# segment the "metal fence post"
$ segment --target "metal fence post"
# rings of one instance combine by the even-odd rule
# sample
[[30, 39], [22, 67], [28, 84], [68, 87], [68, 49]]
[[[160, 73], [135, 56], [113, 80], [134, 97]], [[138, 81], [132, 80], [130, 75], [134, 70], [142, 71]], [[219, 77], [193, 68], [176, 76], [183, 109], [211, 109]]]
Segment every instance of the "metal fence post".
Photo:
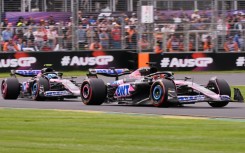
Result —
[[76, 47], [76, 36], [77, 38], [76, 33], [76, 28], [78, 25], [78, 16], [77, 16], [79, 3], [78, 0], [72, 0], [73, 3], [70, 4], [74, 4], [72, 6], [73, 10], [72, 15], [72, 49], [73, 51], [79, 48]]

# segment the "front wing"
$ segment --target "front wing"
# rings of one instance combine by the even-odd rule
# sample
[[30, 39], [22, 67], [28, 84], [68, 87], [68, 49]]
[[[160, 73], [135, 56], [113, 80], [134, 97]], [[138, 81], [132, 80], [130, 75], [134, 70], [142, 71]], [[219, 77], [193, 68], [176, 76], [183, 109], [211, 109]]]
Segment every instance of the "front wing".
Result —
[[61, 91], [44, 91], [44, 93], [41, 89], [39, 92], [39, 95], [47, 98], [58, 97], [71, 98], [75, 97], [79, 97], [81, 95], [78, 93], [73, 93], [69, 91], [65, 90]]
[[[180, 95], [182, 96], [177, 96], [178, 102], [184, 104], [192, 103], [201, 102], [219, 102], [230, 101], [228, 102], [232, 101], [228, 95], [219, 95], [215, 98], [211, 98], [204, 95]], [[175, 100], [173, 101], [171, 100], [174, 98], [169, 97], [169, 102], [176, 102]]]

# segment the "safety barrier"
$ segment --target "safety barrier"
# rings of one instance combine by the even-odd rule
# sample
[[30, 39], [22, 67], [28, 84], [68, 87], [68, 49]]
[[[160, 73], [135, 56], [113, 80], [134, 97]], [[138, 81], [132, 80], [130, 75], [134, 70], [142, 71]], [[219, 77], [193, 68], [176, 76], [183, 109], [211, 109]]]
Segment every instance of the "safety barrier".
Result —
[[229, 70], [245, 70], [245, 53], [181, 53], [183, 54], [173, 53], [160, 54], [150, 53], [138, 53], [134, 50], [131, 51], [91, 51], [55, 52], [28, 52], [8, 53], [0, 54], [0, 72], [7, 72], [13, 69], [40, 69], [46, 64], [53, 64], [54, 69], [60, 71], [66, 71], [77, 70], [86, 71], [90, 68], [124, 68], [135, 69], [139, 67], [147, 66], [146, 62], [155, 62], [158, 69], [164, 71], [164, 70], [171, 71], [182, 71], [186, 70], [190, 71]]

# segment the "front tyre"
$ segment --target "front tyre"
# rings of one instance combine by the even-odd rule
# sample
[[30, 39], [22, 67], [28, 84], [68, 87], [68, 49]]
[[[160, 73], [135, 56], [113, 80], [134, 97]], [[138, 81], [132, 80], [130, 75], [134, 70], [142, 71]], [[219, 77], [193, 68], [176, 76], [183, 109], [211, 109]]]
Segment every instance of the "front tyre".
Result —
[[41, 101], [45, 100], [45, 99], [44, 95], [41, 94], [44, 93], [46, 91], [50, 90], [50, 88], [49, 81], [45, 78], [40, 78], [34, 82], [31, 88], [31, 91], [32, 99], [37, 101]]
[[[211, 90], [217, 94], [222, 95], [227, 95], [231, 97], [231, 90], [229, 84], [223, 79], [219, 79], [215, 78], [217, 79], [210, 80], [207, 86], [207, 88]], [[213, 107], [223, 107], [227, 105], [228, 105], [229, 101], [223, 101], [219, 102], [208, 102], [209, 105]]]
[[107, 88], [103, 80], [102, 79], [92, 78], [87, 80], [86, 80], [82, 83], [81, 90], [81, 98], [84, 104], [89, 105], [100, 105], [105, 101], [107, 94]]
[[169, 101], [168, 103], [169, 96], [168, 98], [169, 91], [174, 91], [172, 92], [176, 93], [176, 88], [174, 82], [171, 80], [164, 79], [157, 81], [152, 84], [150, 91], [150, 97], [153, 105], [157, 107], [166, 107], [170, 105]]
[[3, 99], [17, 99], [20, 93], [20, 85], [18, 79], [14, 77], [9, 77], [11, 78], [7, 78], [2, 81], [1, 88], [1, 92]]

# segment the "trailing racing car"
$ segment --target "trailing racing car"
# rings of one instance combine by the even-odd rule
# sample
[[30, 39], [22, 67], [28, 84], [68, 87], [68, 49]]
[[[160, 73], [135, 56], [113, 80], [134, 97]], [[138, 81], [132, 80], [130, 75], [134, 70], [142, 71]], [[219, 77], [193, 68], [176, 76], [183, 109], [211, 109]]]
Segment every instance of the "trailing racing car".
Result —
[[[169, 106], [173, 104], [179, 105], [184, 104], [191, 104], [199, 102], [208, 102], [209, 105], [213, 107], [223, 107], [227, 105], [231, 101], [231, 90], [229, 84], [225, 80], [214, 77], [210, 79], [206, 85], [200, 85], [194, 82], [190, 81], [190, 78], [186, 77], [183, 79], [175, 79], [173, 73], [168, 71], [159, 71], [151, 65], [150, 67], [146, 67], [140, 68], [131, 73], [128, 69], [90, 69], [86, 79], [83, 82], [81, 86], [81, 97], [84, 104], [89, 105], [100, 105], [104, 103], [108, 103], [115, 102], [122, 104], [130, 104], [134, 105], [143, 104], [150, 104], [156, 106], [156, 107]], [[110, 77], [116, 77], [115, 81], [105, 84], [102, 79], [98, 78], [98, 75], [102, 75]], [[122, 79], [118, 78], [125, 75], [128, 75]]]
[[[11, 70], [10, 77], [4, 79], [1, 84], [1, 89], [2, 97], [5, 99], [14, 99], [27, 97], [32, 99], [34, 100], [41, 101], [47, 99], [62, 100], [65, 98], [75, 98], [80, 97], [80, 88], [79, 84], [75, 82], [73, 77], [70, 79], [66, 79], [62, 78], [63, 73], [58, 72], [54, 70], [50, 67], [46, 67], [40, 70]], [[29, 77], [29, 79], [28, 80], [21, 83], [19, 81], [17, 78], [17, 75], [25, 77]]]

